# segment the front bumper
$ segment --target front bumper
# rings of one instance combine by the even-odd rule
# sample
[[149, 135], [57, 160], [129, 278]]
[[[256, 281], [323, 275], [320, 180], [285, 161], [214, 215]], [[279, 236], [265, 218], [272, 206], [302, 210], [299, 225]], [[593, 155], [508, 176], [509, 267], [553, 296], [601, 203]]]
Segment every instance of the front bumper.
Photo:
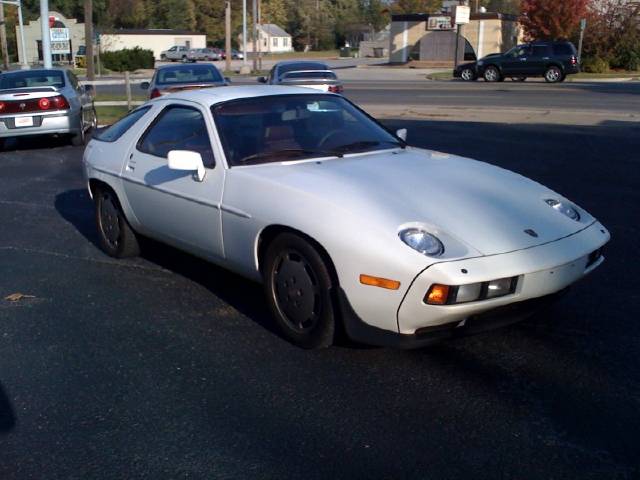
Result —
[[[70, 111], [64, 111], [48, 114], [32, 114], [8, 115], [0, 117], [0, 138], [4, 138], [35, 135], [64, 134], [70, 134], [77, 133], [80, 127], [78, 122], [73, 120]], [[29, 117], [30, 115], [33, 120], [33, 126], [25, 127], [15, 127], [15, 117]]]
[[[456, 334], [487, 329], [524, 318], [522, 314], [534, 311], [539, 299], [550, 299], [595, 269], [604, 261], [604, 257], [592, 255], [610, 240], [610, 235], [600, 223], [596, 222], [588, 227], [570, 236], [539, 246], [507, 253], [432, 264], [415, 277], [401, 302], [397, 311], [397, 331], [380, 329], [366, 323], [366, 319], [359, 319], [344, 296], [340, 303], [347, 333], [354, 339], [368, 343], [413, 348]], [[500, 297], [466, 303], [450, 305], [429, 305], [424, 302], [425, 296], [432, 284], [461, 285], [511, 277], [518, 277], [517, 287], [514, 293]], [[486, 318], [502, 317], [498, 324]]]

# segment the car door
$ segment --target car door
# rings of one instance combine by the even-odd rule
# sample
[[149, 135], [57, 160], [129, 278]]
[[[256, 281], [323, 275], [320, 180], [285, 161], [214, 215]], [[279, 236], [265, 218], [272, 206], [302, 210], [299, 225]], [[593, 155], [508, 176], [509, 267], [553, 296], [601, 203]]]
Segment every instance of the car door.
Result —
[[547, 63], [549, 62], [551, 56], [550, 47], [546, 45], [533, 45], [531, 48], [531, 53], [525, 65], [524, 72], [525, 75], [538, 76], [544, 75]]
[[[195, 103], [177, 100], [163, 103], [158, 107], [158, 113], [131, 148], [123, 172], [124, 183], [129, 204], [144, 233], [202, 256], [213, 259], [223, 257], [220, 207], [224, 178], [224, 169], [222, 163], [216, 161], [212, 139], [211, 112]], [[205, 178], [199, 182], [192, 171], [171, 170], [168, 166], [167, 157], [170, 150], [187, 150], [199, 152], [205, 166]]]
[[502, 63], [502, 72], [504, 76], [521, 76], [525, 73], [527, 59], [530, 53], [530, 47], [527, 45], [523, 45], [513, 49], [504, 56]]

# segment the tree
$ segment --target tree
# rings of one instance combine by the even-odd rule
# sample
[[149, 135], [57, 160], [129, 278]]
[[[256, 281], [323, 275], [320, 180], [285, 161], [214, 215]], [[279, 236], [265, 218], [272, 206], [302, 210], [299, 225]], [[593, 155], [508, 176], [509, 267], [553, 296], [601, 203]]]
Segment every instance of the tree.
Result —
[[522, 0], [522, 12], [523, 16], [522, 23], [526, 37], [530, 40], [544, 40], [569, 39], [578, 28], [580, 20], [585, 17], [588, 8], [589, 0]]
[[284, 0], [270, 0], [266, 1], [263, 1], [261, 5], [262, 9], [261, 11], [262, 23], [271, 23], [282, 27], [286, 24], [288, 15], [286, 4]]
[[440, 11], [442, 7], [442, 0], [394, 0], [391, 4], [391, 12], [398, 14], [425, 13], [432, 13]]

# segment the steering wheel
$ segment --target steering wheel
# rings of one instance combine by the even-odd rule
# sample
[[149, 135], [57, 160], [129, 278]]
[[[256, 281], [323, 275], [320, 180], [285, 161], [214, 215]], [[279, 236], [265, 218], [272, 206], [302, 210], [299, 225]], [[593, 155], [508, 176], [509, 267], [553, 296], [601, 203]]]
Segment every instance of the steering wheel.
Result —
[[342, 131], [338, 129], [333, 129], [335, 130], [331, 130], [322, 137], [318, 144], [318, 148], [322, 147], [327, 141], [329, 139], [337, 134], [342, 133]]

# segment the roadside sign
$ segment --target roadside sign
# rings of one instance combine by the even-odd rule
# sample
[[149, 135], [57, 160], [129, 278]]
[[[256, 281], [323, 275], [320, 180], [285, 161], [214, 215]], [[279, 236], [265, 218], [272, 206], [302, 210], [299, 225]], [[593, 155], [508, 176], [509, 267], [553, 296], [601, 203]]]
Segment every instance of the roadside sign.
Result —
[[451, 21], [451, 17], [439, 16], [435, 16], [433, 17], [429, 16], [427, 23], [427, 30], [448, 30], [452, 29]]
[[468, 6], [462, 5], [458, 5], [454, 7], [454, 12], [453, 16], [454, 20], [454, 24], [458, 25], [467, 24], [470, 22], [470, 18], [471, 8]]
[[69, 28], [50, 28], [50, 38], [51, 42], [58, 42], [69, 41]]
[[71, 53], [70, 50], [70, 42], [66, 41], [52, 41], [51, 44], [51, 53], [54, 54], [67, 54]]
[[583, 18], [580, 22], [580, 28], [581, 30], [585, 30], [587, 22], [587, 20]]

